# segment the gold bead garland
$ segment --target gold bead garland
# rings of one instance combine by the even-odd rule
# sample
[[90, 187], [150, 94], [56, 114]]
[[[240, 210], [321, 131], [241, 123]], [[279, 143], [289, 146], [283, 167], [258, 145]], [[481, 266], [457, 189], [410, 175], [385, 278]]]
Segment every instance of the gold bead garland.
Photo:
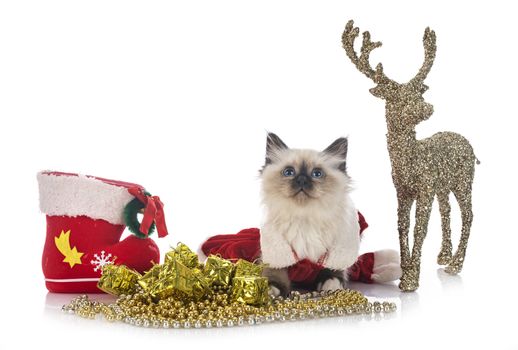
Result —
[[227, 327], [249, 325], [259, 325], [265, 322], [271, 323], [277, 321], [296, 320], [376, 313], [388, 313], [396, 310], [396, 304], [389, 302], [371, 302], [361, 293], [350, 289], [304, 293], [292, 292], [288, 298], [276, 297], [270, 297], [269, 301], [263, 306], [258, 307], [237, 302], [229, 302], [229, 296], [225, 293], [215, 294], [202, 301], [197, 302], [181, 300], [171, 297], [154, 302], [150, 296], [141, 289], [134, 295], [121, 295], [115, 302], [109, 305], [89, 299], [87, 295], [78, 296], [68, 304], [63, 306], [62, 310], [86, 318], [94, 319], [98, 315], [102, 315], [108, 322], [118, 321], [141, 327], [168, 328], [198, 328]]

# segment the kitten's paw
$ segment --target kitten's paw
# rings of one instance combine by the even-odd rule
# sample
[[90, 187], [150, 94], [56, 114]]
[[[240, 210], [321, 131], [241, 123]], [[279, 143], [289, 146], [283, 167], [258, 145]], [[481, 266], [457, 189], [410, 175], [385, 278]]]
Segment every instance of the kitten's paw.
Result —
[[268, 293], [270, 296], [277, 297], [281, 295], [281, 293], [280, 289], [275, 286], [271, 285], [270, 284]]
[[341, 289], [344, 287], [341, 281], [337, 278], [333, 277], [326, 280], [320, 283], [316, 288], [320, 291], [334, 290]]

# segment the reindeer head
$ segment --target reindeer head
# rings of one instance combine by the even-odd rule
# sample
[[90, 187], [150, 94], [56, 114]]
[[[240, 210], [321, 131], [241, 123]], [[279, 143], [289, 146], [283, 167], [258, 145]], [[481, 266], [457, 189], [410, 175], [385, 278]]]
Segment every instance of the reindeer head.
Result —
[[369, 63], [369, 57], [371, 52], [383, 44], [380, 42], [372, 42], [368, 31], [363, 32], [363, 40], [359, 58], [354, 48], [354, 43], [359, 34], [359, 28], [353, 26], [353, 22], [351, 19], [347, 24], [342, 37], [342, 43], [347, 55], [360, 72], [361, 72], [373, 81], [377, 85], [369, 90], [374, 96], [385, 99], [387, 112], [386, 114], [387, 122], [389, 128], [400, 129], [414, 128], [418, 123], [429, 118], [433, 112], [433, 106], [424, 101], [423, 94], [429, 88], [423, 83], [432, 66], [436, 51], [436, 37], [434, 31], [426, 28], [423, 39], [423, 43], [425, 51], [425, 57], [424, 62], [417, 75], [408, 82], [403, 84], [395, 82], [384, 74], [382, 65], [380, 62], [374, 70]]

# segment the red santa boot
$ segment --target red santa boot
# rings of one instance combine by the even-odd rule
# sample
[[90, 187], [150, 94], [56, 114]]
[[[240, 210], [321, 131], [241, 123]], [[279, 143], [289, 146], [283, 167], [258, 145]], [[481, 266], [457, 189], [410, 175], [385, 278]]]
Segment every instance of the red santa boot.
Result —
[[[160, 255], [156, 242], [146, 236], [154, 231], [155, 223], [160, 238], [167, 234], [163, 212], [163, 205], [158, 197], [149, 195], [141, 185], [76, 174], [46, 171], [38, 174], [41, 211], [47, 215], [47, 233], [42, 259], [42, 266], [47, 289], [52, 292], [77, 293], [100, 293], [97, 284], [101, 274], [102, 265], [111, 264], [123, 264], [140, 272], [146, 271], [155, 263], [159, 263]], [[119, 241], [126, 226], [135, 234]], [[144, 209], [144, 214], [141, 225], [137, 219], [137, 214]]]

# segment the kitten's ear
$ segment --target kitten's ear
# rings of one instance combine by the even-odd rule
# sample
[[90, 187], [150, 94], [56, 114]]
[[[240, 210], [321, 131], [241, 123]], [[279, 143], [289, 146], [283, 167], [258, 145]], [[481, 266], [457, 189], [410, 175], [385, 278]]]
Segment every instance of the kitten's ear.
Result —
[[323, 151], [325, 153], [341, 158], [345, 160], [347, 155], [348, 145], [348, 139], [344, 137], [341, 137], [336, 140]]
[[276, 134], [269, 132], [267, 135], [266, 152], [266, 156], [265, 163], [266, 165], [271, 163], [273, 154], [278, 151], [288, 149], [288, 147]]
[[348, 148], [348, 139], [344, 137], [341, 137], [336, 140], [322, 152], [339, 158], [343, 160], [339, 165], [338, 169], [344, 172], [345, 172], [346, 168], [346, 159]]

